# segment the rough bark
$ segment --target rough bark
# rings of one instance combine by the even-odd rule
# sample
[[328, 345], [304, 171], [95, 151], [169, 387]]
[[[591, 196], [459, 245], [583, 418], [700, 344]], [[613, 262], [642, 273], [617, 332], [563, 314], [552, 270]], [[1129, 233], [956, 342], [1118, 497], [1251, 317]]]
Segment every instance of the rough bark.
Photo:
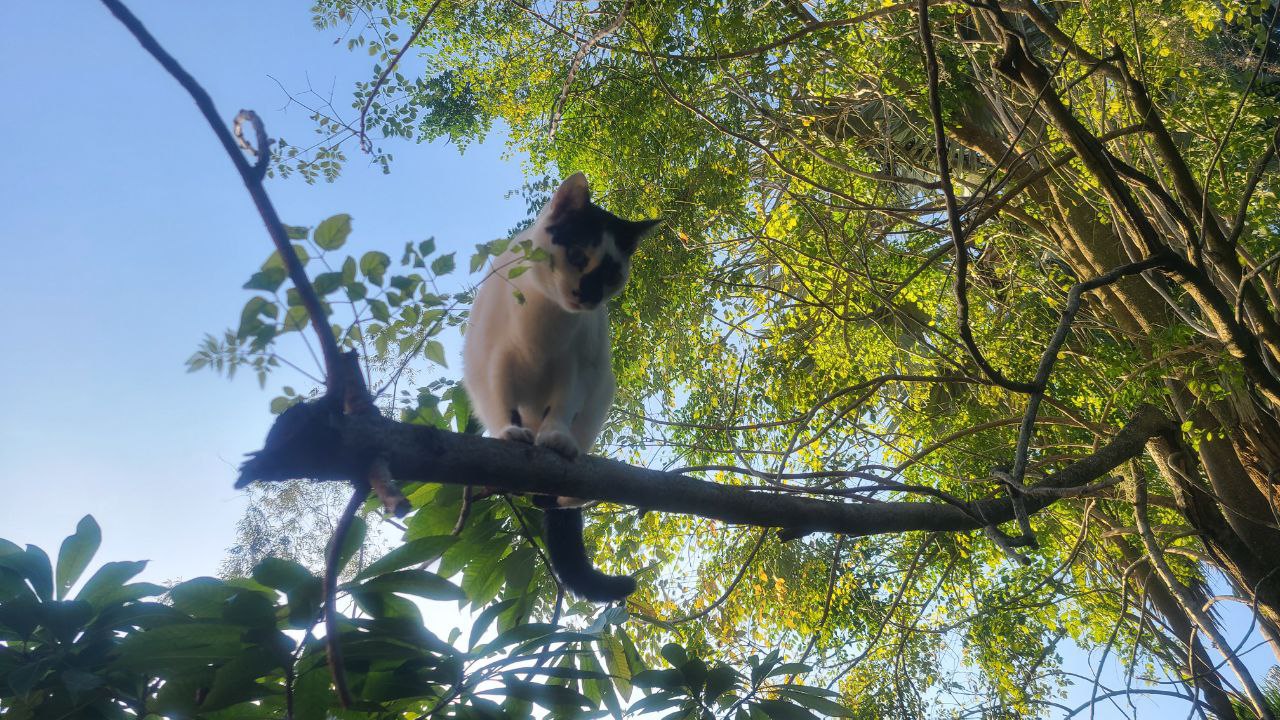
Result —
[[[784, 529], [789, 536], [817, 531], [857, 536], [914, 531], [963, 532], [1011, 521], [1016, 516], [1013, 504], [1006, 496], [953, 504], [936, 501], [863, 504], [826, 500], [709, 482], [681, 474], [654, 470], [592, 456], [570, 461], [540, 447], [395, 422], [378, 417], [336, 414], [328, 404], [297, 404], [278, 419], [265, 448], [244, 464], [239, 483], [300, 478], [335, 479], [363, 476], [361, 469], [378, 458], [386, 462], [395, 480], [486, 486], [509, 492], [546, 494], [608, 501], [656, 511], [695, 515], [731, 523]], [[1055, 490], [1084, 487], [1144, 452], [1144, 445], [1153, 437], [1174, 432], [1174, 426], [1156, 409], [1145, 406], [1106, 444], [1028, 489], [1024, 508], [1031, 514], [1047, 507], [1063, 496]]]

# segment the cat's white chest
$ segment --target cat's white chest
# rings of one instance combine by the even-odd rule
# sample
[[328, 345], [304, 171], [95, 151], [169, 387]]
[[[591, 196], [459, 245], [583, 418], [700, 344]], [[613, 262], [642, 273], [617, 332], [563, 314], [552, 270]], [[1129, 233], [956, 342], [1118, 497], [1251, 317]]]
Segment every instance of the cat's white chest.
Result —
[[611, 403], [615, 385], [610, 364], [608, 318], [604, 306], [589, 312], [568, 312], [535, 292], [525, 292], [523, 304], [516, 299], [509, 284], [491, 276], [478, 291], [464, 345], [464, 379], [478, 418], [491, 433], [516, 424], [538, 434], [546, 423], [572, 435], [583, 450], [588, 449], [598, 435]]

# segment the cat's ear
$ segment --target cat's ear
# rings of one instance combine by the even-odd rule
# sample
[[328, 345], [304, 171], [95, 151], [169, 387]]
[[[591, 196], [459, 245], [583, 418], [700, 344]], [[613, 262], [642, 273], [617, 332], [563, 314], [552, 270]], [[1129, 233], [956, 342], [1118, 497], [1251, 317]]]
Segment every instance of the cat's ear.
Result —
[[619, 249], [629, 255], [634, 252], [640, 241], [656, 232], [663, 222], [661, 218], [637, 221], [627, 221], [627, 228], [626, 237], [617, 239]]
[[590, 191], [586, 177], [582, 172], [578, 172], [565, 179], [553, 195], [547, 209], [548, 217], [555, 218], [564, 214], [581, 210], [586, 207], [590, 199]]

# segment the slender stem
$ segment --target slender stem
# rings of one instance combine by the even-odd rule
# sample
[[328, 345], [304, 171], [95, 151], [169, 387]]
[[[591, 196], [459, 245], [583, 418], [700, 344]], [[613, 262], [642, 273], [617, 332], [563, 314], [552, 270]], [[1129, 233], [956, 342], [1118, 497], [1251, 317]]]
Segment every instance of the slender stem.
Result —
[[957, 306], [957, 319], [960, 337], [967, 351], [986, 377], [998, 385], [1014, 392], [1027, 393], [1036, 392], [1034, 384], [1010, 380], [988, 362], [974, 339], [969, 320], [969, 306], [967, 288], [968, 246], [951, 180], [948, 153], [939, 92], [939, 70], [928, 15], [929, 0], [918, 0], [919, 32], [926, 65], [928, 85], [928, 97], [933, 129], [938, 172], [953, 240], [955, 261], [953, 290]]
[[336, 590], [338, 578], [342, 569], [339, 565], [342, 549], [356, 514], [370, 491], [367, 485], [357, 484], [339, 519], [326, 551], [326, 563], [323, 581], [324, 603], [325, 641], [329, 665], [339, 703], [345, 709], [351, 707], [352, 701], [347, 682], [339, 638], [338, 616], [336, 605]]

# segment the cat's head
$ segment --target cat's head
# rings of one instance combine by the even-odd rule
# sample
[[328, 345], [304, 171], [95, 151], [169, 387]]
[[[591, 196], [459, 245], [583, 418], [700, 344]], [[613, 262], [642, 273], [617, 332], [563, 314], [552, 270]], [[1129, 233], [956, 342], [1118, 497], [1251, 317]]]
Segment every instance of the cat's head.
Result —
[[540, 213], [533, 226], [535, 244], [549, 254], [548, 262], [536, 264], [530, 269], [547, 295], [564, 309], [575, 312], [593, 310], [620, 292], [629, 277], [631, 257], [640, 241], [657, 227], [661, 220], [628, 221], [591, 203], [587, 178], [579, 171], [564, 181]]

